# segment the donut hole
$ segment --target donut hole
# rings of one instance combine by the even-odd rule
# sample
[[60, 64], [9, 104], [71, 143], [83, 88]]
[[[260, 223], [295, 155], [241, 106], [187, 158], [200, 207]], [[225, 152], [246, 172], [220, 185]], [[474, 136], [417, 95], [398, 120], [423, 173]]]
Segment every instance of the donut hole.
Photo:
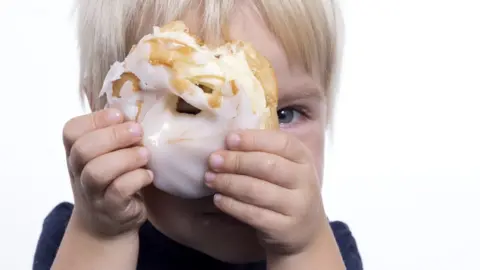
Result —
[[197, 86], [202, 89], [204, 93], [208, 93], [209, 94], [213, 93], [213, 89], [207, 86], [201, 84]]
[[178, 113], [182, 113], [186, 114], [195, 115], [199, 114], [201, 111], [201, 110], [193, 106], [185, 101], [184, 99], [180, 98], [179, 98], [177, 102], [176, 110]]
[[[181, 98], [178, 98], [176, 109], [177, 112], [186, 114], [195, 115], [200, 114], [201, 110], [193, 106]], [[202, 89], [204, 93], [208, 94], [212, 94], [213, 93], [213, 89], [205, 85], [201, 84], [197, 84], [198, 87]]]

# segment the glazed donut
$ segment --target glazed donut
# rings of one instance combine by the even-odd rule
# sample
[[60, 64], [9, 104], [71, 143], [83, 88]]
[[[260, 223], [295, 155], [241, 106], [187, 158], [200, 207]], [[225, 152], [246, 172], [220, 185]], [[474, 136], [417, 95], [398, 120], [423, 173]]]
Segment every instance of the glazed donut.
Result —
[[204, 184], [204, 175], [207, 169], [207, 159], [212, 152], [224, 148], [225, 137], [229, 131], [243, 129], [277, 129], [279, 125], [277, 115], [278, 94], [276, 77], [269, 61], [257, 52], [250, 43], [239, 41], [232, 41], [215, 48], [210, 48], [192, 34], [182, 21], [174, 21], [161, 27], [153, 26], [153, 33], [144, 36], [130, 51], [123, 62], [116, 62], [112, 65], [105, 78], [100, 96], [106, 96], [106, 108], [116, 108], [122, 111], [127, 119], [140, 123], [144, 130], [143, 144], [150, 152], [151, 156], [147, 167], [154, 173], [153, 186], [175, 196], [191, 199], [212, 195], [213, 191]]

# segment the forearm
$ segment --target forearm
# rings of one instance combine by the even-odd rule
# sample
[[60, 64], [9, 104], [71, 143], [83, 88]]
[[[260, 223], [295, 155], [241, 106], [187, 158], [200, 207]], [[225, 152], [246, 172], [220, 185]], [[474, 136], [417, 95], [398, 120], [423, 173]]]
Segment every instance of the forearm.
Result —
[[68, 225], [55, 259], [52, 266], [52, 270], [93, 270], [100, 269], [131, 270], [136, 269], [138, 250], [138, 236], [136, 233], [128, 234], [109, 239], [94, 237], [79, 226], [76, 215], [73, 214]]
[[285, 256], [268, 256], [267, 258], [268, 270], [346, 270], [341, 254], [330, 226], [325, 226], [325, 228], [319, 236], [317, 241], [311, 245], [308, 249], [301, 253], [295, 255]]

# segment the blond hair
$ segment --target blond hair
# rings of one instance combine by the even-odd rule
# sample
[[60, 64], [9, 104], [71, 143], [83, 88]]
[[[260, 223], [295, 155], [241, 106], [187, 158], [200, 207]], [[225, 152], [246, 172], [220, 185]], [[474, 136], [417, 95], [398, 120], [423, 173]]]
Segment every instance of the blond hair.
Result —
[[[77, 0], [78, 24], [78, 34], [80, 54], [80, 84], [81, 96], [86, 95], [92, 111], [104, 108], [105, 100], [98, 97], [104, 78], [110, 67], [116, 61], [122, 61], [134, 43], [151, 30], [153, 21], [158, 26], [174, 20], [181, 19], [188, 10], [194, 6], [199, 8], [203, 19], [200, 37], [204, 39], [214, 39], [224, 35], [224, 25], [232, 8], [238, 0], [157, 0]], [[289, 59], [300, 59], [307, 71], [312, 75], [321, 79], [321, 87], [327, 100], [328, 119], [331, 119], [335, 96], [335, 85], [340, 53], [340, 46], [339, 37], [341, 22], [338, 18], [338, 11], [334, 0], [253, 0], [253, 5], [261, 15], [269, 28], [277, 37], [283, 47]]]

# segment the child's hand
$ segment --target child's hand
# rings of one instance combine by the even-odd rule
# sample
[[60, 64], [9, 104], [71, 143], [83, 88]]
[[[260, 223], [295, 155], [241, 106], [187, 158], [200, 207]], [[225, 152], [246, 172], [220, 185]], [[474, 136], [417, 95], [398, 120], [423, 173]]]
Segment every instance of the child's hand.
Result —
[[142, 137], [142, 130], [139, 125], [131, 122], [124, 122], [123, 115], [116, 110], [111, 109], [101, 111], [71, 119], [64, 127], [64, 142], [75, 201], [74, 213], [84, 229], [96, 236], [116, 236], [120, 234], [135, 230], [146, 220], [146, 209], [137, 194], [140, 190], [152, 182], [152, 173], [143, 168], [148, 162], [148, 153], [145, 148], [137, 146]]
[[314, 165], [308, 149], [296, 138], [285, 133], [269, 131], [244, 131], [238, 133], [237, 138], [230, 136], [227, 140], [228, 150], [215, 153], [210, 158], [210, 168], [214, 173], [208, 172], [205, 177], [207, 185], [218, 192], [215, 198], [215, 203], [218, 208], [237, 219], [256, 228], [259, 233], [260, 239], [268, 254], [275, 256], [294, 255], [303, 252], [317, 241], [320, 234], [327, 224], [320, 195], [320, 182]]

